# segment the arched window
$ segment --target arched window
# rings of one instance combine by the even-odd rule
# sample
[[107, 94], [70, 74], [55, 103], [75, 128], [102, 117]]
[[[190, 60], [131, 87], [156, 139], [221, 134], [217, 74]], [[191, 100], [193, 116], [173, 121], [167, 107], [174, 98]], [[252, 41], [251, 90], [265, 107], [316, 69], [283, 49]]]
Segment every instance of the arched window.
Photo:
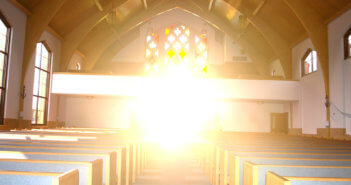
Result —
[[346, 33], [344, 37], [344, 58], [346, 59], [351, 58], [351, 27]]
[[5, 104], [6, 84], [8, 63], [9, 53], [10, 32], [11, 31], [9, 23], [6, 20], [4, 16], [3, 16], [0, 11], [0, 124], [4, 124], [3, 123]]
[[317, 64], [318, 62], [317, 55], [316, 51], [312, 50], [313, 49], [308, 49], [302, 59], [302, 65], [301, 67], [302, 71], [302, 75], [304, 76], [314, 72], [317, 71]]
[[44, 42], [39, 42], [41, 43], [37, 43], [36, 49], [35, 62], [34, 80], [33, 95], [32, 108], [33, 112], [32, 120], [32, 124], [46, 124], [47, 117], [47, 113], [48, 101], [50, 77], [51, 61], [51, 52], [47, 46]]

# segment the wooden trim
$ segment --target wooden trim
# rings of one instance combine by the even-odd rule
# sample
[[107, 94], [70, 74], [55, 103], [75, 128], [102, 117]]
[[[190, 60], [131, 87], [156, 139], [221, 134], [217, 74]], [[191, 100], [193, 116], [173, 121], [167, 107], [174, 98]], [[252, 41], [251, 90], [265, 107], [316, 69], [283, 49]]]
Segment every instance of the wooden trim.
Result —
[[313, 181], [339, 181], [337, 182], [346, 181], [351, 181], [351, 178], [346, 178], [330, 177], [295, 177], [285, 176], [287, 177], [283, 177], [289, 180], [296, 180]]
[[76, 169], [69, 171], [64, 173], [57, 177], [57, 180], [54, 180], [57, 182], [53, 182], [53, 185], [68, 185], [79, 184], [79, 171]]
[[344, 39], [344, 59], [346, 60], [350, 58], [351, 58], [350, 47], [349, 40], [348, 38], [351, 34], [351, 29], [350, 27], [346, 33], [345, 32]]
[[261, 10], [264, 5], [266, 0], [261, 0], [255, 9], [252, 14], [253, 17], [257, 15], [260, 10]]
[[20, 3], [16, 0], [10, 0], [11, 2], [26, 14], [29, 16], [32, 15], [32, 12], [28, 9], [25, 7]]
[[0, 89], [1, 94], [0, 99], [0, 125], [4, 125], [5, 105], [6, 96], [7, 88], [6, 90], [7, 84], [7, 75], [8, 71], [9, 57], [11, 41], [12, 29], [11, 25], [7, 20], [7, 19], [1, 11], [0, 12], [0, 19], [3, 23], [7, 27], [6, 40], [5, 50], [1, 52], [4, 54], [3, 72], [2, 75], [2, 82], [0, 85], [2, 89], [1, 91]]
[[52, 27], [48, 26], [47, 25], [47, 30], [52, 34], [58, 38], [59, 40], [63, 41], [64, 40], [63, 36], [62, 36], [53, 29]]
[[337, 18], [345, 12], [349, 10], [351, 7], [351, 3], [347, 3], [349, 4], [344, 5], [342, 9], [341, 9], [335, 13], [330, 17], [325, 20], [324, 23], [325, 24], [327, 25], [328, 24]]
[[42, 176], [57, 176], [62, 175], [62, 173], [46, 172], [38, 172], [22, 171], [14, 171], [0, 170], [0, 174], [17, 175], [25, 175]]
[[288, 179], [285, 178], [276, 174], [276, 173], [269, 171], [266, 174], [266, 179], [267, 185], [289, 185], [291, 184]]

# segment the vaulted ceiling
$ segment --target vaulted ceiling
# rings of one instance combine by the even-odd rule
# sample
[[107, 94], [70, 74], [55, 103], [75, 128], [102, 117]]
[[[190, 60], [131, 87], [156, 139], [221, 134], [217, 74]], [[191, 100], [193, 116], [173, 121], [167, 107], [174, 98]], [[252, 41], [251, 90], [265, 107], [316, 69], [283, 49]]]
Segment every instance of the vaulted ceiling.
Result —
[[[92, 70], [96, 66], [100, 66], [113, 58], [113, 54], [117, 51], [133, 37], [133, 29], [153, 17], [175, 8], [179, 8], [202, 18], [227, 34], [245, 50], [255, 63], [261, 74], [268, 75], [267, 65], [276, 58], [280, 60], [287, 78], [291, 78], [292, 69], [291, 54], [292, 47], [309, 36], [314, 41], [310, 34], [314, 34], [312, 26], [318, 27], [329, 22], [351, 7], [351, 0], [54, 0], [50, 1], [40, 0], [10, 0], [28, 12], [28, 21], [34, 23], [27, 27], [25, 54], [24, 63], [29, 60], [34, 50], [33, 44], [39, 40], [35, 33], [44, 30], [31, 28], [31, 26], [39, 25], [54, 32], [62, 40], [61, 61], [61, 71], [66, 71], [69, 62], [74, 53], [78, 51], [84, 56], [86, 63], [82, 66], [87, 70]], [[40, 17], [39, 11], [44, 9], [50, 13], [45, 17]], [[308, 24], [310, 21], [319, 21], [314, 25]], [[37, 19], [46, 19], [39, 24]], [[321, 46], [319, 51], [326, 51]]]

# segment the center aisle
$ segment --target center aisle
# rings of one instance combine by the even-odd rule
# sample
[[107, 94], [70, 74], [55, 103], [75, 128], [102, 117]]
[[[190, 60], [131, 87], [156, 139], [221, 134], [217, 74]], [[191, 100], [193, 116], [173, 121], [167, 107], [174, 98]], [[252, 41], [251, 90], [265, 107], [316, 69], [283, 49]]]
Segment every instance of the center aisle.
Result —
[[159, 152], [153, 151], [154, 155], [149, 164], [139, 177], [137, 178], [136, 183], [132, 183], [135, 185], [198, 185], [210, 185], [210, 183], [205, 175], [203, 171], [200, 167], [199, 162], [190, 154], [191, 148], [185, 148], [176, 150], [170, 150], [158, 149]]

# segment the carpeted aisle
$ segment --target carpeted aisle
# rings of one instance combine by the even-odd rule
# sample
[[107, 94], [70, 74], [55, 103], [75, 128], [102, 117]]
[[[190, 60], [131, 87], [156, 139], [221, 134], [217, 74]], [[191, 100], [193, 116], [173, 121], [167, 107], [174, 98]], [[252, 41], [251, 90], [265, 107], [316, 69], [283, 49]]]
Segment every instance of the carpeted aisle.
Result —
[[203, 171], [200, 167], [199, 162], [190, 154], [189, 150], [184, 149], [180, 149], [176, 152], [172, 151], [167, 151], [160, 149], [160, 152], [154, 152], [155, 154], [147, 167], [137, 179], [134, 185], [210, 185], [210, 183], [205, 175]]

